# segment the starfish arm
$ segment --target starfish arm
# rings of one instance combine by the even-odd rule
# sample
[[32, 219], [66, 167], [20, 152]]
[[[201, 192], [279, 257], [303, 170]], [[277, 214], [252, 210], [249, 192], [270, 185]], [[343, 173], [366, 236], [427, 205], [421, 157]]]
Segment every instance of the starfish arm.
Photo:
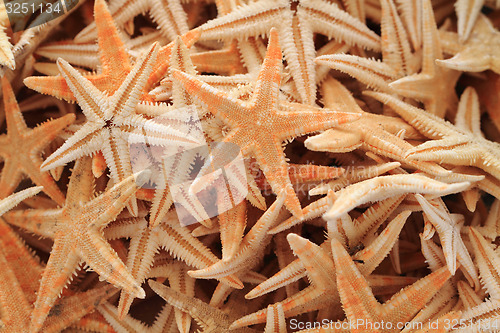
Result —
[[77, 44], [70, 40], [66, 41], [62, 41], [45, 44], [36, 50], [36, 54], [55, 61], [60, 57], [64, 59], [74, 66], [86, 67], [92, 69], [97, 69], [99, 62], [96, 56], [100, 47], [96, 44]]
[[418, 0], [412, 0], [408, 1], [404, 0], [396, 0], [396, 1], [401, 12], [401, 18], [406, 28], [408, 36], [415, 51], [419, 51], [421, 47], [422, 39], [422, 35], [420, 27], [421, 22], [422, 10], [422, 2]]
[[[382, 13], [381, 27], [382, 33], [381, 39], [382, 41], [382, 57], [385, 63], [400, 75], [408, 74], [412, 72], [411, 65], [411, 55], [410, 43], [405, 29], [396, 8], [396, 6], [393, 0], [386, 0], [381, 1]], [[407, 1], [411, 3], [415, 1]]]
[[394, 91], [389, 87], [389, 83], [397, 78], [397, 72], [386, 63], [375, 60], [348, 54], [335, 54], [331, 55], [326, 55], [315, 58], [315, 62], [319, 65], [327, 66], [333, 69], [346, 73], [364, 83], [370, 88], [390, 93]]
[[483, 0], [456, 0], [455, 6], [458, 24], [457, 28], [460, 40], [462, 42], [466, 41], [469, 37], [475, 24], [477, 18], [485, 1]]
[[102, 71], [105, 75], [109, 75], [113, 78], [113, 74], [131, 70], [130, 69], [130, 65], [125, 46], [119, 35], [118, 30], [114, 22], [113, 17], [109, 11], [105, 1], [103, 0], [96, 0], [94, 6], [95, 20], [98, 36], [98, 44], [101, 51], [99, 54], [100, 62], [102, 66]]
[[284, 311], [281, 303], [276, 303], [276, 304], [268, 306], [267, 311], [267, 320], [265, 329], [264, 333], [287, 333], [287, 328]]
[[101, 232], [93, 230], [84, 235], [79, 242], [76, 252], [79, 258], [86, 262], [87, 266], [97, 273], [103, 279], [112, 284], [117, 286], [139, 298], [144, 298], [145, 294], [139, 283], [134, 279], [118, 255], [104, 238]]
[[[134, 233], [134, 234], [131, 238], [127, 260], [127, 267], [134, 278], [138, 283], [143, 283], [154, 261], [154, 256], [159, 249], [159, 244], [152, 235], [153, 231], [148, 228], [146, 220], [142, 219], [139, 222], [141, 229]], [[118, 316], [123, 319], [127, 314], [134, 299], [134, 295], [125, 291], [121, 291], [118, 307]]]
[[[29, 318], [29, 314], [31, 311], [31, 307], [23, 293], [21, 286], [17, 280], [13, 270], [9, 267], [9, 263], [6, 258], [2, 249], [0, 249], [0, 264], [3, 268], [0, 274], [0, 305], [2, 309], [2, 323], [4, 328], [8, 328], [26, 322]], [[16, 306], [15, 312], [11, 308], [14, 303]]]
[[450, 184], [443, 183], [424, 176], [412, 174], [414, 175], [399, 175], [383, 176], [351, 185], [342, 191], [333, 205], [324, 216], [326, 219], [335, 219], [348, 212], [352, 209], [363, 203], [387, 198], [391, 196], [408, 193], [421, 193], [441, 196], [453, 193], [459, 192], [470, 186], [469, 182]]
[[251, 36], [266, 35], [272, 26], [280, 26], [275, 23], [280, 21], [283, 14], [290, 6], [289, 2], [284, 0], [273, 0], [271, 1], [258, 1], [248, 5], [238, 7], [230, 13], [208, 22], [199, 27], [202, 31], [201, 40], [214, 39], [233, 39], [236, 34], [240, 39], [245, 39]]
[[485, 54], [483, 50], [475, 50], [476, 52], [471, 51], [467, 54], [459, 52], [451, 58], [444, 60], [436, 60], [437, 64], [447, 68], [459, 71], [474, 72], [481, 72], [490, 69], [491, 63], [491, 57], [489, 54]]
[[333, 262], [326, 251], [317, 245], [304, 238], [292, 233], [288, 233], [287, 239], [294, 253], [301, 261], [313, 286], [321, 290], [325, 290], [334, 289], [335, 287], [333, 279], [336, 277], [335, 268]]
[[326, 111], [309, 108], [302, 104], [288, 103], [282, 103], [282, 105], [291, 109], [277, 114], [283, 118], [278, 122], [283, 124], [284, 130], [278, 130], [277, 134], [286, 139], [292, 137], [299, 136], [313, 132], [315, 132], [355, 121], [361, 118], [361, 114], [356, 112], [334, 111]]
[[45, 332], [59, 332], [80, 319], [87, 314], [91, 312], [98, 306], [104, 302], [110, 297], [116, 293], [116, 289], [112, 286], [108, 285], [84, 292], [77, 293], [71, 296], [67, 296], [63, 298], [55, 305], [53, 309], [61, 309], [59, 314], [55, 311], [50, 311], [42, 329]]
[[24, 200], [35, 195], [39, 193], [43, 188], [42, 186], [35, 186], [15, 193], [6, 198], [0, 200], [0, 216], [2, 215], [11, 209]]
[[80, 260], [74, 249], [72, 242], [66, 242], [56, 234], [51, 253], [40, 282], [40, 287], [37, 293], [37, 298], [34, 304], [34, 309], [31, 316], [30, 329], [31, 332], [39, 332], [52, 307], [67, 284], [78, 266]]
[[64, 165], [69, 162], [84, 156], [88, 156], [98, 151], [102, 142], [107, 142], [109, 135], [106, 131], [101, 130], [100, 124], [92, 123], [87, 123], [80, 128], [76, 133], [66, 140], [64, 144], [48, 157], [40, 167], [41, 171], [46, 171]]
[[220, 228], [220, 233], [222, 248], [222, 260], [229, 260], [236, 254], [242, 240], [245, 227], [246, 227], [247, 217], [246, 213], [247, 207], [245, 200], [232, 209], [222, 213], [218, 216]]
[[18, 211], [14, 211], [6, 213], [2, 217], [8, 224], [14, 225], [27, 230], [40, 236], [53, 239], [55, 236], [56, 225], [62, 221], [60, 221], [61, 209], [36, 210]]
[[8, 160], [5, 161], [1, 172], [0, 181], [0, 198], [4, 198], [13, 193], [18, 186], [22, 179], [23, 173], [22, 169], [20, 169], [18, 164], [13, 161]]
[[356, 253], [353, 257], [353, 259], [361, 260], [364, 264], [360, 268], [360, 272], [365, 276], [369, 276], [389, 253], [391, 251], [398, 239], [400, 232], [411, 213], [411, 211], [404, 211], [397, 215], [387, 226], [384, 230], [367, 248]]
[[305, 142], [305, 146], [309, 149], [315, 151], [326, 151], [336, 153], [350, 152], [362, 146], [362, 134], [358, 132], [350, 130], [349, 128], [339, 128], [337, 129], [331, 129], [309, 138]]
[[301, 11], [298, 11], [296, 16], [289, 13], [283, 16], [282, 28], [280, 30], [280, 39], [283, 46], [283, 52], [297, 89], [303, 103], [310, 105], [316, 105], [316, 82], [315, 67], [312, 60], [315, 56], [315, 51], [313, 34], [308, 23], [308, 18], [303, 16]]
[[352, 45], [356, 45], [376, 51], [380, 51], [380, 37], [368, 28], [360, 21], [339, 8], [337, 5], [321, 0], [301, 0], [298, 11], [309, 17], [309, 22], [313, 31], [326, 35], [330, 38], [334, 35], [336, 40]]
[[[0, 63], [2, 66], [6, 66], [11, 69], [14, 70], [16, 66], [14, 55], [12, 52], [12, 44], [9, 42], [9, 38], [5, 32], [6, 27], [3, 24], [0, 28]], [[9, 18], [2, 17], [2, 22], [5, 22]], [[6, 12], [4, 11], [1, 16], [6, 15]]]
[[366, 95], [370, 96], [387, 105], [402, 117], [406, 121], [427, 137], [433, 139], [439, 139], [445, 136], [455, 135], [456, 132], [452, 124], [438, 117], [411, 105], [393, 96], [387, 94], [374, 92], [365, 92]]

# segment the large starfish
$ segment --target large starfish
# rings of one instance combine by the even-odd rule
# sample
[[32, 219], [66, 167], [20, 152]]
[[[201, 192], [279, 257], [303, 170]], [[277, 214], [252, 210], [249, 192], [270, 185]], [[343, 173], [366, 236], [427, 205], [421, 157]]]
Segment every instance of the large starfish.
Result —
[[9, 82], [6, 77], [2, 77], [2, 85], [3, 99], [7, 125], [7, 134], [0, 135], [0, 156], [4, 159], [4, 164], [0, 180], [0, 199], [12, 193], [20, 183], [23, 174], [26, 174], [35, 184], [43, 186], [46, 193], [61, 206], [64, 202], [65, 198], [48, 172], [39, 170], [42, 163], [42, 159], [41, 154], [43, 149], [53, 140], [57, 137], [62, 130], [74, 121], [75, 116], [70, 114], [55, 120], [52, 120], [41, 125], [34, 129], [29, 129], [26, 124], [20, 110]]
[[271, 29], [268, 48], [265, 60], [260, 71], [256, 85], [251, 98], [248, 102], [233, 99], [224, 92], [216, 90], [194, 77], [177, 71], [173, 72], [174, 77], [184, 84], [185, 89], [203, 104], [212, 113], [223, 121], [232, 129], [225, 137], [223, 142], [234, 143], [240, 148], [244, 157], [255, 157], [275, 193], [285, 190], [286, 196], [285, 205], [295, 215], [301, 215], [300, 204], [291, 184], [281, 142], [294, 137], [328, 128], [332, 126], [357, 119], [361, 115], [347, 112], [335, 112], [321, 111], [306, 105], [278, 102], [279, 83], [281, 76], [282, 61], [281, 50], [278, 43], [278, 33], [275, 29]]
[[93, 196], [93, 177], [90, 170], [90, 158], [84, 157], [76, 162], [68, 188], [66, 202], [63, 208], [57, 209], [46, 209], [10, 212], [4, 215], [5, 221], [20, 226], [42, 236], [52, 238], [54, 243], [49, 260], [42, 276], [29, 329], [34, 332], [40, 330], [43, 323], [58, 296], [82, 260], [103, 278], [139, 297], [144, 297], [144, 292], [128, 271], [125, 265], [119, 258], [116, 253], [104, 239], [101, 230], [117, 216], [124, 207], [127, 201], [146, 180], [147, 175], [138, 176], [134, 175], [127, 178], [99, 196], [91, 200]]

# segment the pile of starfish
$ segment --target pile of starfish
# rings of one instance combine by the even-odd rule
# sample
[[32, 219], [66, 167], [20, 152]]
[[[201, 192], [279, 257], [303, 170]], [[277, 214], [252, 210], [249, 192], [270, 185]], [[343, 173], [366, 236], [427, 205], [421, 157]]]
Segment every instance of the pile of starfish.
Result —
[[[500, 332], [500, 133], [500, 0], [108, 0], [80, 0], [73, 8], [48, 21], [42, 10], [23, 18], [10, 13], [17, 1], [0, 9], [1, 134], [0, 145], [0, 332], [420, 332]], [[27, 0], [28, 8], [40, 6], [40, 0]]]

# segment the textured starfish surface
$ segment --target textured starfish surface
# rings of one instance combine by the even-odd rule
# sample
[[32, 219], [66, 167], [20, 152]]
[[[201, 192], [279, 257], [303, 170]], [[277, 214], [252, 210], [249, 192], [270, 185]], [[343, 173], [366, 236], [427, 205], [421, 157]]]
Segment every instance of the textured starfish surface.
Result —
[[189, 75], [174, 71], [174, 77], [183, 83], [186, 90], [206, 106], [209, 111], [222, 120], [231, 128], [231, 132], [224, 138], [224, 142], [235, 143], [240, 147], [244, 156], [254, 156], [276, 194], [285, 189], [286, 196], [285, 205], [295, 214], [301, 214], [299, 201], [291, 185], [281, 142], [299, 135], [321, 130], [339, 124], [354, 120], [360, 116], [349, 112], [327, 112], [299, 104], [278, 104], [278, 94], [282, 67], [281, 56], [281, 50], [278, 44], [278, 31], [271, 29], [269, 44], [265, 60], [260, 71], [255, 89], [249, 102], [238, 101]]
[[17, 225], [54, 240], [54, 245], [48, 262], [41, 279], [40, 286], [35, 304], [30, 326], [30, 330], [38, 331], [49, 313], [52, 306], [82, 259], [102, 277], [112, 283], [140, 297], [144, 297], [144, 292], [132, 277], [116, 253], [104, 239], [100, 230], [109, 223], [114, 220], [124, 206], [127, 200], [137, 189], [137, 184], [145, 183], [145, 179], [139, 179], [135, 176], [131, 176], [101, 195], [88, 202], [92, 196], [93, 178], [89, 168], [90, 158], [84, 158], [77, 161], [70, 181], [66, 203], [63, 208], [54, 210], [39, 210], [12, 212], [9, 216], [5, 215], [6, 221]]
[[[97, 89], [111, 94], [118, 90], [125, 79], [132, 69], [127, 51], [115, 25], [112, 17], [104, 1], [95, 1], [95, 10], [96, 24], [98, 28], [98, 36], [99, 56], [102, 69], [102, 73], [87, 75], [86, 77]], [[70, 88], [70, 84], [60, 76], [53, 77], [30, 77], [25, 80], [25, 84], [29, 87], [41, 93], [50, 95], [70, 101], [76, 101], [75, 92]], [[141, 99], [147, 101], [151, 100], [146, 93], [151, 84], [156, 78], [160, 78], [165, 75], [168, 68], [168, 61], [172, 45], [163, 47], [159, 50], [155, 65], [153, 67], [150, 80], [140, 91], [144, 90], [144, 94], [141, 94]], [[186, 42], [193, 39], [187, 37]], [[192, 36], [196, 38], [197, 33]]]
[[[500, 7], [499, 0], [227, 0], [205, 1], [173, 0], [88, 0], [63, 2], [64, 13], [49, 13], [44, 10], [60, 1], [15, 0], [0, 7], [0, 68], [3, 106], [0, 121], [0, 332], [345, 332], [500, 332], [499, 225], [500, 207], [500, 77], [497, 54]], [[18, 5], [44, 9], [28, 15], [6, 12]]]
[[429, 113], [405, 103], [398, 99], [385, 94], [377, 93], [369, 93], [373, 96], [382, 100], [411, 124], [429, 138], [433, 139], [414, 148], [407, 152], [407, 156], [414, 159], [445, 162], [454, 165], [466, 165], [475, 166], [483, 170], [499, 180], [500, 176], [499, 167], [500, 165], [500, 146], [497, 142], [493, 142], [484, 138], [481, 134], [481, 131], [476, 128], [471, 129], [472, 131], [460, 129], [452, 124]]
[[392, 82], [389, 86], [402, 96], [412, 98], [423, 102], [428, 112], [444, 117], [447, 110], [453, 110], [456, 104], [456, 100], [455, 85], [461, 73], [457, 71], [440, 66], [435, 63], [435, 60], [443, 58], [439, 37], [431, 5], [430, 0], [424, 0], [422, 3], [422, 22], [423, 50], [422, 69], [420, 73], [404, 77], [396, 81]]
[[0, 136], [0, 155], [4, 161], [4, 165], [2, 169], [2, 174], [0, 178], [0, 197], [4, 197], [12, 193], [20, 183], [23, 174], [25, 174], [36, 184], [44, 187], [44, 191], [59, 204], [64, 204], [64, 196], [48, 172], [39, 170], [42, 162], [41, 152], [63, 129], [74, 121], [75, 117], [71, 114], [38, 126], [34, 129], [29, 129], [24, 120], [8, 80], [4, 77], [2, 80], [2, 85], [4, 101], [4, 107], [7, 125], [7, 134]]
[[[2, 320], [3, 330], [11, 332], [23, 332], [28, 330], [29, 320], [33, 310], [33, 304], [36, 299], [36, 293], [43, 270], [38, 258], [34, 257], [18, 236], [4, 221], [0, 219], [0, 261], [3, 267], [0, 277], [0, 304], [2, 311]], [[42, 328], [43, 332], [59, 332], [82, 317], [115, 293], [116, 289], [111, 286], [105, 286], [93, 290], [64, 297], [54, 306], [61, 310], [50, 313]]]
[[451, 69], [469, 72], [481, 72], [489, 69], [500, 74], [500, 60], [498, 56], [500, 48], [500, 34], [487, 17], [481, 14], [478, 18], [471, 35], [467, 41], [463, 44], [459, 43], [459, 38], [455, 33], [449, 32], [441, 32], [440, 37], [444, 50], [448, 53], [455, 54], [452, 58], [444, 60], [435, 60], [440, 65]]

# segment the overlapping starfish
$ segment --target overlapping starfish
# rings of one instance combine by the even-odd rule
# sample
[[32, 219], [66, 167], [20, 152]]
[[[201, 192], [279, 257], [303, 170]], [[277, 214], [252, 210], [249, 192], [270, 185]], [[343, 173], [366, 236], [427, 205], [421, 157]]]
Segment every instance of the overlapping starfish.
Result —
[[0, 332], [290, 332], [467, 332], [500, 331], [500, 264], [498, 244], [500, 233], [500, 67], [499, 0], [257, 0], [178, 1], [174, 0], [83, 0], [53, 20], [38, 26], [49, 15], [39, 12], [31, 17], [7, 16], [10, 5], [0, 8], [0, 67], [2, 91], [0, 150]]

